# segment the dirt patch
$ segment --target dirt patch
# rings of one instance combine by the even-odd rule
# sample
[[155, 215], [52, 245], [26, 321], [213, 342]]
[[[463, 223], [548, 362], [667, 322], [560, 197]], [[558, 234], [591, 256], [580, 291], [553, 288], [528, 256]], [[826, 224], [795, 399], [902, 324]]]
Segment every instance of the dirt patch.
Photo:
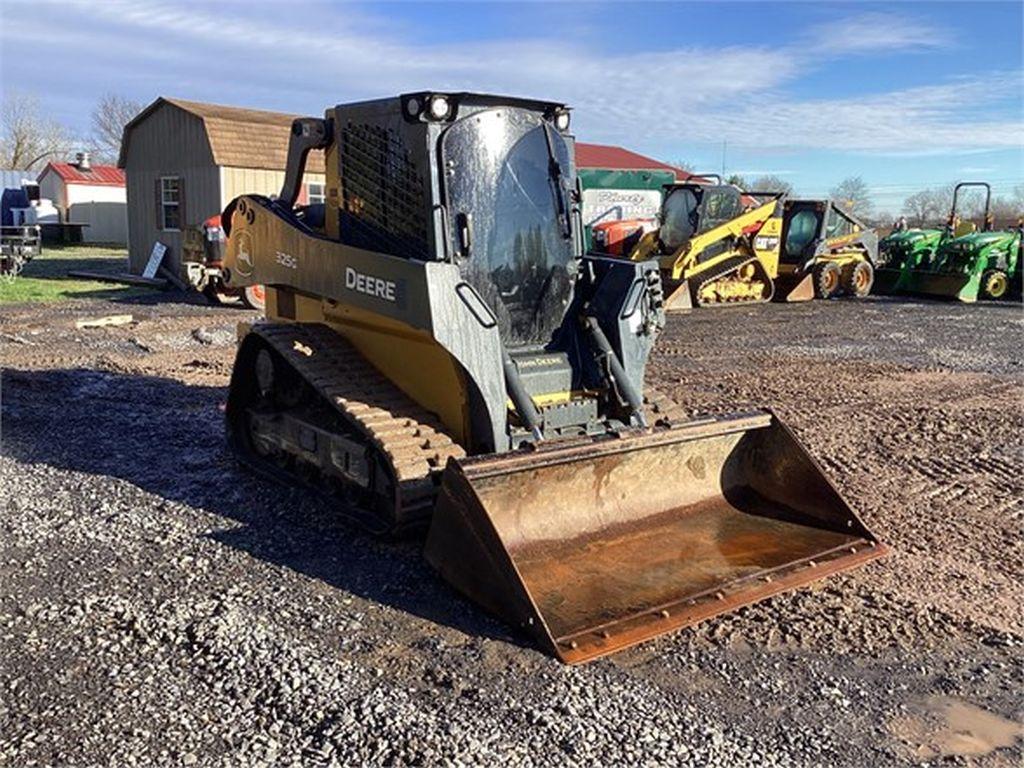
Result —
[[[526, 638], [457, 596], [423, 561], [420, 541], [385, 542], [350, 527], [320, 498], [260, 481], [238, 467], [223, 443], [223, 407], [234, 353], [234, 326], [252, 313], [191, 305], [95, 301], [7, 307], [0, 314], [0, 634], [0, 763], [177, 765], [498, 763], [861, 766], [932, 760], [1001, 768], [1022, 763], [1022, 742], [1007, 726], [1024, 718], [1024, 407], [1024, 330], [1017, 307], [916, 302], [828, 302], [705, 311], [672, 318], [651, 360], [650, 381], [700, 414], [769, 406], [791, 426], [864, 521], [892, 550], [885, 559], [663, 637], [584, 667], [566, 669], [533, 649]], [[129, 313], [130, 326], [77, 329], [82, 318]]]
[[930, 697], [915, 708], [919, 712], [893, 718], [889, 724], [890, 731], [908, 745], [908, 759], [924, 762], [940, 758], [985, 756], [997, 750], [1013, 747], [1024, 735], [1024, 728], [1020, 724], [967, 702], [947, 697]]

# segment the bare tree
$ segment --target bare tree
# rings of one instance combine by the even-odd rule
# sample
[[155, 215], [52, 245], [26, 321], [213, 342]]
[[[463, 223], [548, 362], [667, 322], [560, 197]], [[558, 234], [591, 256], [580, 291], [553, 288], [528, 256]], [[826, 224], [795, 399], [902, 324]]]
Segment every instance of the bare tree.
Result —
[[8, 91], [4, 96], [0, 116], [0, 167], [13, 170], [32, 170], [53, 159], [60, 159], [69, 154], [75, 143], [68, 129], [58, 122], [44, 117], [37, 97], [28, 94]]
[[793, 194], [793, 185], [776, 175], [767, 174], [754, 179], [746, 189], [753, 192], [782, 192], [788, 195]]
[[907, 216], [911, 225], [917, 227], [923, 227], [939, 218], [943, 214], [938, 205], [939, 199], [934, 189], [923, 189], [907, 197], [903, 204], [902, 213]]
[[143, 105], [137, 102], [119, 95], [109, 93], [102, 96], [92, 112], [92, 133], [91, 138], [92, 150], [100, 162], [116, 163], [120, 150], [124, 126], [142, 110]]
[[1021, 203], [1013, 197], [999, 196], [993, 196], [991, 204], [991, 213], [995, 228], [1009, 227], [1015, 225], [1024, 214]]
[[667, 161], [667, 164], [684, 171], [688, 173], [694, 173], [694, 165], [688, 161], [680, 159], [677, 160]]
[[736, 174], [732, 174], [725, 180], [727, 184], [731, 184], [736, 186], [742, 189], [747, 189], [747, 183], [745, 179], [740, 175]]
[[868, 186], [860, 176], [846, 178], [830, 191], [830, 195], [838, 204], [860, 217], [869, 217], [873, 207]]

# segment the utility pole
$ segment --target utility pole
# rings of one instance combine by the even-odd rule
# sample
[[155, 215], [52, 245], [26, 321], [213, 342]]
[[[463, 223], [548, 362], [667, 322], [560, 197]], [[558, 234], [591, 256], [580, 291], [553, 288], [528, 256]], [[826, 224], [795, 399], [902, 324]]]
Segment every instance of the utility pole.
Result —
[[726, 159], [727, 141], [723, 138], [722, 153], [721, 176], [724, 181], [725, 177]]

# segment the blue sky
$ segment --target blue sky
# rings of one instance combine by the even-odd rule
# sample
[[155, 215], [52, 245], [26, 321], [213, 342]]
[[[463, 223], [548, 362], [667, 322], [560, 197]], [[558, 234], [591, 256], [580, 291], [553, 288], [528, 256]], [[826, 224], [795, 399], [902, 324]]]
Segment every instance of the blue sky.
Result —
[[319, 115], [330, 104], [418, 89], [483, 90], [561, 100], [574, 106], [574, 131], [581, 140], [618, 144], [666, 160], [685, 159], [700, 170], [721, 170], [725, 143], [725, 171], [752, 176], [771, 172], [787, 178], [801, 194], [820, 196], [845, 176], [861, 175], [873, 190], [877, 209], [895, 211], [910, 192], [968, 177], [991, 180], [1003, 195], [1024, 181], [1023, 3], [1017, 2], [579, 3], [344, 3], [320, 1], [38, 0], [28, 3], [0, 0], [0, 75], [4, 89], [36, 90], [49, 112], [78, 130], [87, 131], [91, 109], [100, 95], [109, 91], [147, 103], [160, 95]]

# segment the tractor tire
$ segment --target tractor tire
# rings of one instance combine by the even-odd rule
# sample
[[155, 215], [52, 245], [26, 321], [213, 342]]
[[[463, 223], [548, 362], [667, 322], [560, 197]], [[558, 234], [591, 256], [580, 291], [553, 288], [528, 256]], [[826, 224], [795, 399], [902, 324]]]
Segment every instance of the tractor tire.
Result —
[[863, 298], [869, 294], [873, 285], [874, 279], [874, 270], [869, 261], [857, 261], [852, 267], [846, 281], [845, 290], [852, 296], [858, 298]]
[[988, 270], [982, 275], [980, 288], [982, 297], [988, 299], [1001, 299], [1007, 294], [1009, 287], [1009, 281], [1008, 277], [1004, 271], [997, 269]]
[[823, 262], [815, 266], [813, 272], [813, 280], [815, 295], [817, 298], [826, 299], [833, 297], [838, 291], [841, 285], [841, 271], [838, 265], [832, 262]]
[[265, 289], [263, 285], [246, 286], [243, 290], [243, 301], [249, 308], [257, 310], [261, 312], [265, 310]]

